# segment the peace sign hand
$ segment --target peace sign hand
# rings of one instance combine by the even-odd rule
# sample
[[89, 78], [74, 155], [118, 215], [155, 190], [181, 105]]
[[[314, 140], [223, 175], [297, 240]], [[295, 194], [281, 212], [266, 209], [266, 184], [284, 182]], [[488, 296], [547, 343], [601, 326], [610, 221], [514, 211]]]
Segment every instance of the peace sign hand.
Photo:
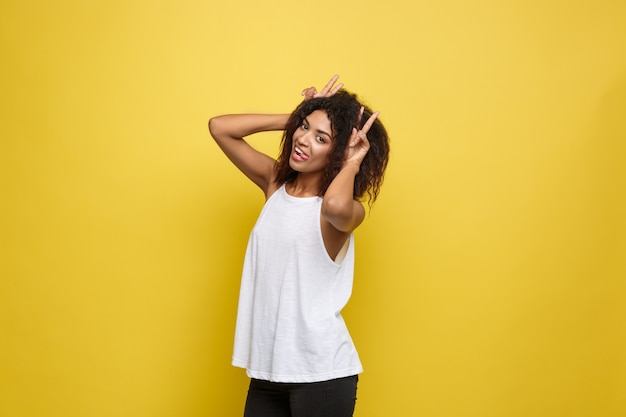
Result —
[[324, 97], [329, 97], [333, 95], [343, 87], [343, 83], [340, 83], [335, 86], [334, 85], [337, 81], [340, 75], [334, 75], [322, 90], [318, 93], [315, 87], [310, 87], [303, 90], [301, 94], [304, 98], [305, 101], [313, 98]]
[[[374, 112], [368, 119], [362, 128], [358, 131], [356, 127], [352, 128], [352, 133], [348, 141], [348, 146], [346, 147], [343, 165], [345, 166], [350, 163], [353, 163], [360, 167], [362, 162], [370, 148], [370, 144], [367, 138], [367, 134], [380, 112]], [[357, 125], [359, 125], [365, 108], [361, 107]]]

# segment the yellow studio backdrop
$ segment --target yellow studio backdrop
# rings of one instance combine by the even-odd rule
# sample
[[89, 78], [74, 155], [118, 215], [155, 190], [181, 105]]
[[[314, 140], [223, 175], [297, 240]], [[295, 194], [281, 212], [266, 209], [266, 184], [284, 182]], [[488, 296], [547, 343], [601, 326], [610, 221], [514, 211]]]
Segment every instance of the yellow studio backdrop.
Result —
[[[626, 413], [626, 3], [617, 0], [411, 1], [226, 2], [204, 1], [24, 1], [3, 1], [0, 10], [1, 95], [0, 106], [0, 250], [0, 415], [8, 417], [110, 417], [241, 416], [248, 382], [243, 371], [229, 366], [240, 274], [247, 237], [263, 202], [262, 194], [225, 159], [207, 133], [206, 122], [211, 115], [235, 112], [289, 112], [298, 104], [302, 88], [322, 85], [334, 74], [380, 113], [392, 138], [392, 157], [382, 195], [357, 235], [357, 266], [354, 295], [344, 314], [366, 367], [359, 388], [356, 416], [501, 417], [619, 417]], [[274, 154], [280, 135], [265, 133], [252, 141]]]

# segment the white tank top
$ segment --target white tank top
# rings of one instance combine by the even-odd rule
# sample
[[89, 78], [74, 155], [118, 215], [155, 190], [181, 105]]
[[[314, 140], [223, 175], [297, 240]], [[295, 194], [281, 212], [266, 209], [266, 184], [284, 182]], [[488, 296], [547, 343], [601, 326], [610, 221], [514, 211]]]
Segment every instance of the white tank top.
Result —
[[246, 369], [249, 377], [277, 382], [316, 382], [358, 374], [363, 371], [358, 355], [340, 312], [349, 300], [352, 290], [354, 263], [354, 236], [350, 235], [346, 256], [339, 265], [331, 259], [324, 246], [320, 223], [322, 197], [309, 197], [301, 198], [290, 196], [283, 185], [267, 200], [251, 233], [244, 261], [232, 364]]

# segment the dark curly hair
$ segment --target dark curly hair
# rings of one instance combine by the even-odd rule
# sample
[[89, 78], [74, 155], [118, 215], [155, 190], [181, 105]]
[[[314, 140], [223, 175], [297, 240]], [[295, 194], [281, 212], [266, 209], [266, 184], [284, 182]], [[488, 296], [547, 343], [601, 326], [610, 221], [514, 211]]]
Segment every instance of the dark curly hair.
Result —
[[[371, 109], [359, 102], [356, 95], [343, 89], [329, 97], [314, 98], [302, 102], [289, 117], [281, 142], [281, 152], [276, 162], [276, 184], [292, 182], [299, 173], [290, 167], [289, 161], [292, 150], [292, 140], [294, 132], [300, 127], [306, 117], [316, 110], [325, 110], [331, 123], [333, 139], [332, 146], [320, 185], [319, 196], [323, 196], [334, 178], [339, 172], [342, 166], [345, 150], [354, 127], [360, 130], [373, 113]], [[360, 166], [360, 170], [355, 178], [353, 197], [361, 200], [367, 193], [370, 206], [378, 196], [383, 180], [389, 157], [389, 141], [387, 133], [381, 121], [377, 117], [367, 134], [370, 148]], [[359, 122], [360, 106], [364, 107], [363, 114]]]

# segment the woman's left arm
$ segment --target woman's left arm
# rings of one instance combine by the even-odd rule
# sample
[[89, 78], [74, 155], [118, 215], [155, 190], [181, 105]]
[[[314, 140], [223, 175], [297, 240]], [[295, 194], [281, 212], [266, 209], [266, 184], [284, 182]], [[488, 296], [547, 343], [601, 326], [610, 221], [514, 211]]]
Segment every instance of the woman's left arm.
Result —
[[[340, 171], [330, 184], [324, 196], [322, 204], [322, 216], [339, 231], [346, 232], [351, 232], [359, 226], [365, 217], [365, 210], [362, 204], [354, 198], [354, 184], [355, 178], [359, 171], [362, 162], [370, 148], [367, 133], [380, 113], [374, 112], [360, 131], [354, 127], [346, 149], [344, 161]], [[361, 116], [364, 111], [361, 107]]]

